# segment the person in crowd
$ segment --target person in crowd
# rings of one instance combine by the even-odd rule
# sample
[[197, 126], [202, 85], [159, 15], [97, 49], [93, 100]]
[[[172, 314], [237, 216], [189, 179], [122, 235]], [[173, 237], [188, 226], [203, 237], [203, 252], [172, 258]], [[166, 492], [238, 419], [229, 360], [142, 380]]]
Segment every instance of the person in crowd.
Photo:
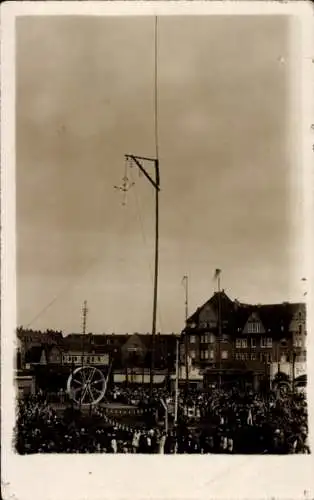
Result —
[[[220, 453], [229, 454], [242, 453], [299, 454], [310, 453], [308, 438], [308, 418], [306, 398], [302, 395], [294, 394], [269, 394], [267, 398], [260, 394], [251, 392], [243, 396], [236, 387], [229, 390], [215, 388], [208, 392], [193, 390], [179, 394], [179, 421], [177, 427], [170, 426], [169, 432], [160, 431], [160, 422], [147, 421], [143, 429], [134, 428], [124, 429], [118, 422], [106, 425], [102, 414], [91, 418], [92, 424], [87, 426], [79, 422], [75, 412], [59, 414], [41, 391], [35, 396], [30, 396], [18, 402], [16, 430], [16, 449], [20, 454], [41, 453], [138, 453], [150, 454], [155, 453], [167, 454]], [[107, 400], [148, 407], [154, 405], [160, 412], [159, 402], [161, 397], [165, 400], [171, 396], [167, 389], [155, 388], [151, 397], [148, 389], [114, 388], [108, 394]], [[190, 420], [188, 415], [191, 408], [195, 409]]]

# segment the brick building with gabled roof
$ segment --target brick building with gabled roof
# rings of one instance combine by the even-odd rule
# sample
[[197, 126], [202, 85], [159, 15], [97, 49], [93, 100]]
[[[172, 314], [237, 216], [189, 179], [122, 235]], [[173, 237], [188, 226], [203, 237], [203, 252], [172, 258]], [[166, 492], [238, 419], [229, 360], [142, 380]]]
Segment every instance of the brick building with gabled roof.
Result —
[[[181, 353], [187, 349], [192, 367], [197, 367], [204, 376], [213, 380], [219, 373], [223, 378], [234, 377], [235, 373], [251, 374], [251, 379], [255, 378], [262, 379], [273, 376], [275, 371], [280, 372], [284, 371], [289, 379], [295, 378], [292, 372], [297, 364], [304, 364], [306, 360], [306, 314], [305, 303], [290, 303], [257, 305], [243, 304], [236, 300], [231, 300], [223, 290], [216, 293], [190, 316], [182, 333], [181, 340], [182, 344]], [[219, 300], [220, 304], [220, 329], [219, 326]]]

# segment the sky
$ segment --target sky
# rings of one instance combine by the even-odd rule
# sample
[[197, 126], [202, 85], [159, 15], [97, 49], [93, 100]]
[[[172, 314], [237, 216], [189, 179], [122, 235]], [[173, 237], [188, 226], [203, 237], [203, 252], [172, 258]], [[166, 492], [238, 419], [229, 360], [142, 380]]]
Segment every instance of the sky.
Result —
[[[18, 18], [16, 30], [16, 138], [17, 288], [18, 324], [40, 329], [54, 328], [67, 333], [81, 331], [81, 311], [84, 300], [88, 302], [87, 330], [96, 333], [150, 332], [152, 320], [154, 239], [154, 189], [135, 167], [127, 171], [134, 184], [127, 194], [126, 206], [122, 205], [123, 195], [113, 187], [121, 184], [125, 167], [124, 154], [129, 153], [151, 157], [155, 156], [154, 110], [154, 17], [54, 17], [44, 16]], [[291, 51], [289, 20], [282, 17], [203, 16], [182, 18], [166, 16], [158, 19], [158, 128], [161, 183], [160, 202], [160, 250], [157, 330], [165, 333], [180, 332], [184, 325], [184, 300], [183, 275], [189, 276], [189, 313], [208, 300], [217, 287], [213, 277], [215, 268], [222, 269], [222, 286], [230, 298], [251, 303], [271, 303], [303, 300], [302, 270], [294, 271], [299, 249], [295, 232], [302, 222], [298, 202], [298, 184], [291, 185], [294, 158], [292, 141], [298, 120], [291, 112]]]

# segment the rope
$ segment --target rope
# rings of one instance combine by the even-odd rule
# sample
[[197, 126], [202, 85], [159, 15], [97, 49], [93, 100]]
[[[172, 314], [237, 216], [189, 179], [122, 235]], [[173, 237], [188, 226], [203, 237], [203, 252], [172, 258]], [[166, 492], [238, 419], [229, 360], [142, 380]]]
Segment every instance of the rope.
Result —
[[80, 279], [87, 274], [87, 273], [92, 267], [99, 259], [99, 257], [94, 257], [91, 261], [83, 271], [77, 276], [72, 280], [65, 285], [53, 298], [53, 299], [40, 310], [26, 326], [25, 328], [28, 328], [43, 314], [69, 289]]
[[[28, 328], [44, 314], [54, 304], [73, 286], [90, 271], [95, 264], [100, 261], [103, 255], [103, 251], [99, 256], [96, 256], [90, 260], [89, 264], [88, 264], [84, 270], [66, 284], [38, 313], [27, 323], [25, 328]], [[125, 215], [124, 214], [123, 223], [123, 233], [125, 233], [127, 222]], [[122, 261], [125, 262], [125, 257]], [[126, 193], [123, 194], [126, 196]]]

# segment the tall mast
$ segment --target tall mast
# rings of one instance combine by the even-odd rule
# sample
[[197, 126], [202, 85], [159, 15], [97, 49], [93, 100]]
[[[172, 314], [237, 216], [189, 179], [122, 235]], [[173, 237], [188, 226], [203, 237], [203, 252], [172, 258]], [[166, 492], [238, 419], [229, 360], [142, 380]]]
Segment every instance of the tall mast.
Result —
[[[155, 158], [150, 158], [129, 154], [125, 155], [126, 160], [130, 162], [130, 166], [136, 165], [150, 183], [155, 188], [155, 246], [154, 269], [153, 303], [152, 324], [152, 337], [151, 358], [150, 381], [150, 392], [152, 393], [154, 381], [155, 361], [155, 342], [156, 330], [157, 308], [158, 286], [159, 249], [159, 196], [160, 186], [159, 163], [158, 129], [158, 19], [155, 15], [154, 30], [154, 124], [155, 146]], [[150, 175], [144, 165], [147, 163], [153, 164], [155, 173], [154, 178]]]
[[[136, 165], [150, 183], [155, 188], [155, 247], [154, 270], [153, 304], [152, 325], [152, 338], [151, 359], [150, 382], [150, 391], [152, 392], [154, 380], [155, 360], [155, 342], [156, 330], [157, 308], [158, 286], [159, 251], [159, 197], [160, 185], [159, 162], [158, 158], [150, 158], [139, 156], [137, 156], [130, 154], [125, 155], [127, 161], [131, 162], [130, 166]], [[154, 165], [155, 173], [154, 179], [148, 172], [144, 166], [144, 164], [149, 162]]]

